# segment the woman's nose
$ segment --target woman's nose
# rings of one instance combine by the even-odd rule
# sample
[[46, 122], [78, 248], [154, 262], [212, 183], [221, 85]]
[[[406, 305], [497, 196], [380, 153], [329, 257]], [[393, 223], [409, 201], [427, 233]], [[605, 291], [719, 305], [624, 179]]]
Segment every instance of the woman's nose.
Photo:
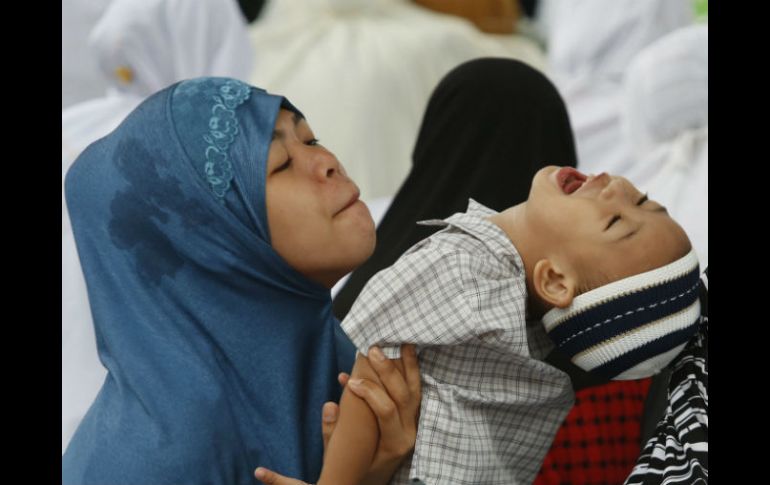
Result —
[[315, 176], [321, 181], [327, 181], [337, 176], [346, 176], [344, 169], [338, 160], [332, 153], [325, 151], [325, 152], [317, 154], [315, 162], [314, 171]]

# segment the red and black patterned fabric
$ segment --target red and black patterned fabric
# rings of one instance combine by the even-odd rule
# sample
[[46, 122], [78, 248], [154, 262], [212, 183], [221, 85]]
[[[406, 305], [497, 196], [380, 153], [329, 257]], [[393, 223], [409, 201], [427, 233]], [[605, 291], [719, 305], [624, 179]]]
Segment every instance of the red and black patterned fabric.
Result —
[[534, 485], [618, 485], [624, 483], [640, 455], [640, 423], [651, 378], [639, 380], [614, 381], [601, 385], [587, 388], [576, 392], [575, 404], [560, 428], [536, 478]]

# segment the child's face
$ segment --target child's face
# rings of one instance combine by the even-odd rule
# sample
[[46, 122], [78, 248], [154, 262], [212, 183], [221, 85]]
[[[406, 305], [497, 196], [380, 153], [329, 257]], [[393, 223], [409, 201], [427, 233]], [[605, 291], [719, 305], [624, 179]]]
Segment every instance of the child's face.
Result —
[[535, 175], [526, 206], [526, 216], [545, 253], [569, 266], [577, 277], [580, 286], [596, 286], [660, 267], [685, 255], [690, 250], [690, 242], [682, 228], [672, 219], [661, 204], [649, 199], [625, 178], [610, 176], [605, 173], [588, 177], [570, 168], [550, 166], [542, 169]]
[[272, 246], [292, 267], [309, 278], [329, 287], [348, 272], [354, 269], [371, 255], [375, 242], [375, 227], [367, 206], [358, 199], [359, 191], [355, 184], [346, 174], [343, 167], [333, 154], [317, 143], [307, 122], [288, 110], [281, 109], [276, 123], [275, 133], [269, 152], [266, 183], [266, 202]]

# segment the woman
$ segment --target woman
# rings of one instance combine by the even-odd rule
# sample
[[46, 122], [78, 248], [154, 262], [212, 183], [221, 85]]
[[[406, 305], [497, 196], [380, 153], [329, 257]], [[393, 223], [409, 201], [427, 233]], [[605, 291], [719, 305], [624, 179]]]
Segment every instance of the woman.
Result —
[[[310, 481], [318, 476], [322, 463], [321, 405], [339, 398], [337, 373], [350, 371], [355, 353], [332, 314], [328, 287], [370, 256], [374, 243], [373, 222], [356, 189], [335, 157], [316, 141], [301, 113], [288, 100], [229, 78], [198, 78], [173, 85], [149, 97], [112, 133], [89, 146], [69, 170], [65, 184], [67, 203], [88, 289], [100, 358], [109, 374], [63, 457], [63, 483], [256, 483], [252, 471], [259, 464]], [[408, 379], [394, 383], [384, 379], [379, 399], [395, 394], [401, 432], [382, 432], [376, 474], [382, 484], [413, 440], [420, 384]]]

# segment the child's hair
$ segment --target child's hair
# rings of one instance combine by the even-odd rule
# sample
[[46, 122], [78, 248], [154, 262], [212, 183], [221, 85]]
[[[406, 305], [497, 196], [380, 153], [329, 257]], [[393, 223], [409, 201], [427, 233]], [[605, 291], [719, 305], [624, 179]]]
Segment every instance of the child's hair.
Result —
[[599, 279], [606, 278], [605, 273], [582, 286], [570, 306], [564, 309], [555, 308], [545, 314], [543, 320], [547, 333], [562, 352], [566, 354], [577, 366], [610, 379], [636, 379], [652, 375], [667, 365], [681, 350], [697, 329], [700, 312], [698, 289], [700, 282], [699, 264], [693, 249], [687, 255], [663, 267], [591, 288]]

